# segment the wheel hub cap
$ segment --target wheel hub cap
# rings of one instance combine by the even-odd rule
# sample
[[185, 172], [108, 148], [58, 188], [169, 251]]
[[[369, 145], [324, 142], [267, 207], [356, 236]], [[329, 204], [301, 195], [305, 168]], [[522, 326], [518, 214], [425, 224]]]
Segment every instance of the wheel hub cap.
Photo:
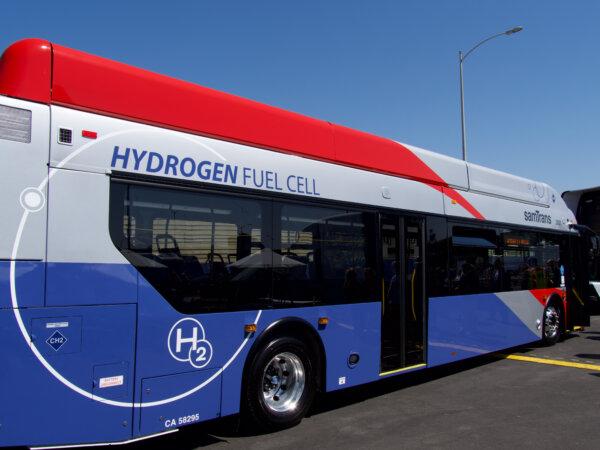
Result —
[[289, 352], [283, 352], [272, 358], [267, 365], [263, 373], [263, 398], [266, 406], [271, 410], [275, 412], [288, 412], [296, 409], [303, 392], [305, 384], [305, 370], [302, 362], [298, 356]]
[[546, 309], [545, 313], [544, 322], [544, 333], [546, 338], [554, 338], [558, 334], [559, 330], [560, 318], [558, 310], [555, 307], [551, 306]]

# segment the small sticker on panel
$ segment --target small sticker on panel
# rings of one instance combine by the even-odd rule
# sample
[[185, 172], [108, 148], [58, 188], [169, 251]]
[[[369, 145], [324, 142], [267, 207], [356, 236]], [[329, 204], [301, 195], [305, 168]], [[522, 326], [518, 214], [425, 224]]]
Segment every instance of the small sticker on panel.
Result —
[[61, 328], [65, 328], [69, 326], [69, 322], [50, 322], [45, 324], [47, 329]]
[[124, 384], [124, 376], [122, 375], [117, 375], [119, 376], [114, 376], [102, 378], [99, 379], [99, 388], [107, 388], [111, 387], [120, 386]]
[[339, 377], [338, 381], [338, 385], [345, 385], [346, 383], [346, 378], [345, 376], [343, 377]]

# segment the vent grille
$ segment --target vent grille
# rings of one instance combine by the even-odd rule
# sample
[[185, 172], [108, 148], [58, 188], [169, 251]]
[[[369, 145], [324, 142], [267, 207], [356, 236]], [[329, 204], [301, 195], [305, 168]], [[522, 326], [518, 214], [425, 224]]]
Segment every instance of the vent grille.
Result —
[[59, 128], [58, 139], [58, 143], [68, 145], [72, 145], [73, 131], [72, 129], [64, 128]]
[[23, 143], [31, 143], [31, 134], [32, 112], [28, 110], [0, 105], [0, 139], [15, 141]]

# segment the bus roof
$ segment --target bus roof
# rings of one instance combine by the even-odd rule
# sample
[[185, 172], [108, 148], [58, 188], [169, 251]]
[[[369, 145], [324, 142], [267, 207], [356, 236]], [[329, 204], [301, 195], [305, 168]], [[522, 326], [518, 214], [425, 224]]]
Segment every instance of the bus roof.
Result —
[[[250, 145], [277, 151], [398, 176], [426, 183], [454, 200], [477, 218], [484, 218], [455, 188], [493, 194], [531, 202], [530, 194], [522, 190], [532, 181], [488, 169], [370, 134], [295, 113], [79, 51], [39, 39], [24, 39], [13, 44], [0, 56], [0, 94], [51, 105], [58, 105]], [[478, 185], [474, 176], [478, 173], [485, 182]], [[548, 192], [544, 183], [533, 183]]]

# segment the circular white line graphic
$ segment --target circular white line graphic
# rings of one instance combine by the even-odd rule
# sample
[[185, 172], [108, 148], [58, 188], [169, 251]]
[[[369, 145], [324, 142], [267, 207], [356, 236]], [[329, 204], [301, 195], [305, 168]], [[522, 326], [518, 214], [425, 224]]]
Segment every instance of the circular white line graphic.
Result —
[[[49, 171], [48, 175], [44, 178], [38, 187], [26, 188], [20, 195], [19, 201], [24, 209], [17, 231], [11, 254], [10, 269], [9, 273], [11, 302], [15, 318], [20, 331], [28, 346], [39, 361], [56, 379], [75, 392], [91, 400], [113, 406], [132, 408], [153, 407], [177, 401], [198, 391], [210, 383], [229, 367], [246, 345], [251, 335], [246, 336], [240, 345], [226, 363], [212, 375], [200, 384], [178, 395], [171, 397], [151, 402], [125, 402], [112, 400], [97, 396], [79, 387], [60, 374], [43, 356], [31, 338], [25, 326], [19, 307], [16, 286], [16, 260], [18, 256], [18, 251], [24, 228], [29, 215], [42, 209], [45, 204], [45, 197], [43, 192], [50, 179], [66, 164], [85, 150], [103, 141], [116, 136], [129, 133], [142, 132], [146, 133], [151, 132], [167, 133], [161, 130], [143, 130], [127, 130], [110, 133], [98, 140], [85, 144], [67, 156]], [[207, 145], [187, 136], [182, 137], [210, 151], [221, 159], [227, 161], [224, 157]], [[253, 323], [257, 325], [263, 310], [259, 310]]]
[[30, 212], [35, 212], [39, 211], [44, 207], [45, 203], [45, 197], [42, 191], [36, 187], [30, 187], [23, 190], [19, 198], [21, 206], [26, 210]]

